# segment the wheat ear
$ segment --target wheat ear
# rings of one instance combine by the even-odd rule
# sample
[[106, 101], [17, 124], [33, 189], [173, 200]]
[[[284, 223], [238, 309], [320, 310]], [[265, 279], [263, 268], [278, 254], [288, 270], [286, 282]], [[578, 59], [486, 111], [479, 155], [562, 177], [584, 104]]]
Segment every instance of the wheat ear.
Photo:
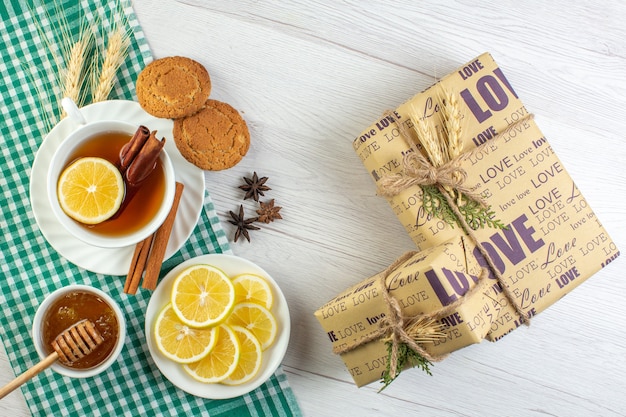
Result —
[[98, 80], [92, 95], [92, 102], [98, 102], [107, 100], [114, 84], [117, 71], [120, 67], [126, 58], [129, 44], [129, 36], [126, 30], [120, 27], [116, 27], [109, 36], [104, 59]]
[[440, 322], [433, 318], [425, 316], [422, 316], [417, 319], [412, 321], [407, 324], [406, 333], [414, 340], [418, 343], [423, 343], [434, 342], [442, 338], [446, 337], [446, 333], [444, 331], [444, 327]]
[[419, 113], [414, 104], [410, 103], [411, 113], [411, 119], [413, 122], [413, 127], [417, 135], [418, 140], [425, 150], [428, 158], [434, 167], [438, 167], [442, 165], [446, 162], [442, 149], [443, 143], [439, 141], [436, 132], [433, 131], [430, 124], [418, 117]]
[[443, 93], [443, 103], [442, 110], [448, 146], [447, 147], [449, 160], [452, 160], [463, 153], [462, 131], [461, 124], [461, 114], [457, 95], [448, 90]]
[[[85, 65], [89, 51], [92, 39], [90, 31], [83, 31], [79, 38], [71, 47], [68, 55], [66, 59], [66, 63], [62, 78], [61, 85], [62, 96], [71, 98], [75, 103], [80, 103], [82, 97], [81, 92], [85, 79]], [[61, 117], [65, 117], [65, 112], [63, 112]]]

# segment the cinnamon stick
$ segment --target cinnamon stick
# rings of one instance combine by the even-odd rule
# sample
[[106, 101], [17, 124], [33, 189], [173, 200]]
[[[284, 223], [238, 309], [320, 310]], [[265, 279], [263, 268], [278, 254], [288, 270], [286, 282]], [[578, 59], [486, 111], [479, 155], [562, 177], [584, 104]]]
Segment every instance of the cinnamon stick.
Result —
[[120, 152], [120, 172], [124, 174], [143, 147], [146, 141], [151, 134], [150, 130], [146, 127], [142, 125], [137, 130], [129, 142], [123, 146]]
[[135, 133], [128, 143], [123, 146], [119, 154], [118, 168], [123, 177], [125, 185], [125, 196], [121, 206], [113, 217], [116, 218], [121, 215], [140, 188], [145, 179], [152, 173], [157, 166], [157, 161], [161, 151], [164, 147], [166, 140], [165, 138], [157, 139], [155, 130], [151, 132], [146, 126], [139, 126]]
[[143, 274], [154, 238], [156, 232], [155, 232], [137, 244], [133, 255], [127, 276], [124, 287], [124, 293], [134, 295], [137, 290]]
[[[166, 142], [165, 138], [159, 140], [156, 136], [156, 131], [152, 131], [146, 139], [137, 153], [133, 157], [132, 162], [128, 165], [125, 173], [125, 177], [129, 185], [133, 186], [137, 186], [141, 184], [155, 168], [157, 159]], [[122, 166], [124, 163], [122, 159]]]
[[146, 289], [152, 290], [156, 289], [158, 279], [168, 243], [176, 216], [179, 204], [184, 188], [184, 184], [176, 181], [176, 186], [174, 200], [173, 204], [168, 215], [163, 223], [155, 233], [154, 243], [148, 259], [145, 276], [143, 280], [142, 287]]

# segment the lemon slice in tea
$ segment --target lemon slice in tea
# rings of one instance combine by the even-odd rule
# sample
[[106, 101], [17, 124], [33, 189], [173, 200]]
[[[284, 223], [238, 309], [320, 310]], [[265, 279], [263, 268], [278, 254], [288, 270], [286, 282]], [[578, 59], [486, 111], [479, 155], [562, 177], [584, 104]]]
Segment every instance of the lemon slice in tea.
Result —
[[155, 325], [154, 334], [157, 347], [162, 354], [174, 361], [180, 363], [186, 363], [195, 362], [206, 356], [214, 347], [217, 341], [217, 328], [200, 329], [192, 328], [182, 322], [173, 310], [171, 304], [168, 304], [161, 312], [158, 316]]
[[125, 188], [122, 176], [118, 169], [111, 163], [103, 158], [93, 157], [85, 157], [77, 160], [64, 169], [59, 178], [57, 185], [57, 194], [61, 208], [68, 216], [77, 221], [86, 224], [98, 224], [110, 218], [119, 210], [125, 195]]
[[172, 307], [182, 322], [190, 326], [199, 328], [213, 326], [223, 321], [233, 309], [235, 298], [234, 286], [228, 276], [222, 271], [214, 266], [203, 264], [190, 266], [181, 272], [174, 280], [171, 297]]

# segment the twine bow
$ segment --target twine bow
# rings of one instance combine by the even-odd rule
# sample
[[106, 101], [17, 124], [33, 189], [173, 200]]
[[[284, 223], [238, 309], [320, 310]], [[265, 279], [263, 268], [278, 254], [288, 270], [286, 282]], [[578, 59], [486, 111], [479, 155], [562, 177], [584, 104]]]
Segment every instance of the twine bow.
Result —
[[413, 151], [404, 155], [403, 160], [403, 171], [399, 173], [386, 175], [379, 180], [378, 187], [379, 185], [378, 193], [383, 196], [388, 197], [392, 197], [398, 194], [404, 190], [413, 186], [428, 185], [440, 185], [446, 188], [453, 189], [465, 195], [469, 198], [477, 202], [482, 206], [485, 206], [484, 198], [480, 194], [473, 191], [473, 189], [464, 185], [467, 178], [467, 173], [460, 165], [463, 158], [459, 157], [452, 160], [439, 167], [435, 167], [421, 153]]

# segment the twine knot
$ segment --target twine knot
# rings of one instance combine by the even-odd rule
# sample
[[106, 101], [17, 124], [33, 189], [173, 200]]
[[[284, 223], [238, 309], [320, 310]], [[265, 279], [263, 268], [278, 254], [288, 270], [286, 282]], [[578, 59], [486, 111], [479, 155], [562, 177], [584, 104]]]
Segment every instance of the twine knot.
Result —
[[477, 202], [484, 207], [486, 204], [483, 197], [479, 194], [474, 192], [473, 189], [464, 185], [467, 178], [467, 173], [461, 166], [462, 157], [456, 158], [438, 167], [431, 164], [428, 159], [418, 152], [414, 151], [405, 154], [403, 158], [403, 171], [399, 173], [386, 175], [379, 180], [378, 185], [378, 194], [387, 197], [392, 197], [398, 194], [404, 190], [413, 186], [432, 185], [440, 185], [446, 188], [455, 190], [460, 193]]

